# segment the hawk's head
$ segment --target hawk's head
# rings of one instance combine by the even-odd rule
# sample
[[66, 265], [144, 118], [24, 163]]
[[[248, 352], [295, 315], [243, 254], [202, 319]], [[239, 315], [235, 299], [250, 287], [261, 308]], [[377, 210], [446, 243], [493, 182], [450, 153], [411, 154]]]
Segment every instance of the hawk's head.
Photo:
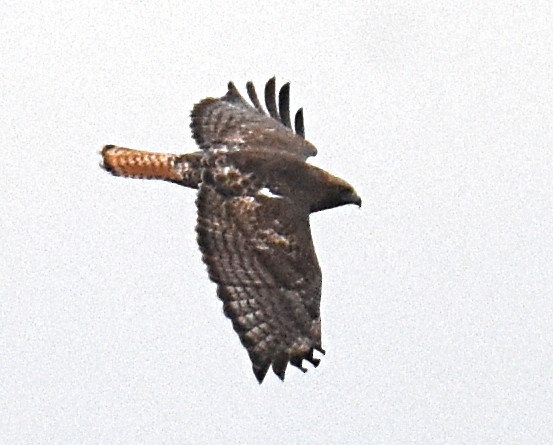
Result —
[[311, 195], [317, 199], [311, 199], [310, 212], [315, 212], [341, 206], [348, 204], [354, 204], [361, 208], [362, 200], [353, 187], [349, 183], [342, 179], [309, 164], [310, 175], [314, 180], [311, 184]]

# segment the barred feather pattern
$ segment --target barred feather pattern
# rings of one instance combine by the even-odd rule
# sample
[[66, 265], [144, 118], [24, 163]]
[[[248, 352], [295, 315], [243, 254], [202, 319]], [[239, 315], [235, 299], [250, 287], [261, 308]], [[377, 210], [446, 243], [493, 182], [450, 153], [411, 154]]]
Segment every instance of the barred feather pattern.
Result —
[[230, 319], [250, 357], [255, 376], [261, 383], [271, 365], [277, 377], [284, 379], [286, 368], [289, 362], [303, 371], [302, 360], [307, 360], [316, 366], [320, 362], [312, 356], [315, 348], [321, 351], [320, 320], [319, 306], [320, 300], [321, 276], [311, 239], [307, 212], [297, 210], [287, 198], [272, 198], [259, 193], [264, 185], [262, 180], [252, 173], [240, 171], [232, 162], [232, 152], [213, 150], [203, 160], [204, 171], [197, 200], [198, 214], [197, 232], [199, 245], [211, 279], [218, 284], [218, 296], [224, 303], [224, 313]]

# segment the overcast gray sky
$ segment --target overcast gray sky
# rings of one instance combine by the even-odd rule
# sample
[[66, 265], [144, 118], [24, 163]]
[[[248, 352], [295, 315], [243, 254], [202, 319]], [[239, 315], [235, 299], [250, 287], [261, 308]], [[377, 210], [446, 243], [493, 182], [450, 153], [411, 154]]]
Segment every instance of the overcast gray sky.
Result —
[[[553, 35], [551, 2], [463, 2], [303, 2], [281, 1], [261, 7], [252, 2], [32, 2], [4, 4], [0, 18], [0, 136], [2, 143], [0, 238], [0, 439], [2, 443], [393, 443], [550, 443], [553, 436], [553, 284], [552, 280], [553, 230]], [[292, 106], [305, 108], [307, 138], [320, 149], [312, 162], [351, 182], [364, 200], [361, 211], [351, 205], [312, 216], [312, 230], [323, 273], [323, 344], [328, 351], [319, 368], [304, 375], [291, 367], [283, 384], [271, 372], [262, 386], [257, 385], [246, 353], [221, 309], [195, 243], [195, 192], [171, 184], [115, 178], [100, 170], [98, 152], [105, 143], [179, 153], [195, 150], [189, 128], [189, 110], [202, 97], [223, 95], [230, 79], [243, 90], [248, 79], [261, 85], [274, 74], [279, 82], [292, 81]]]

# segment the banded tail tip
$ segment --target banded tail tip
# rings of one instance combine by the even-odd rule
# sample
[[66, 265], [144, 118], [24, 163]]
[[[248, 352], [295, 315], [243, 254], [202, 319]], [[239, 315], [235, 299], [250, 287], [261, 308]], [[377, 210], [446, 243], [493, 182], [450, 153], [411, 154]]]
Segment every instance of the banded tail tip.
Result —
[[117, 146], [114, 145], [106, 145], [100, 150], [99, 154], [102, 156], [102, 160], [100, 163], [100, 167], [109, 172], [113, 172], [111, 164], [108, 162], [106, 162], [108, 158], [107, 159], [108, 153], [108, 152]]

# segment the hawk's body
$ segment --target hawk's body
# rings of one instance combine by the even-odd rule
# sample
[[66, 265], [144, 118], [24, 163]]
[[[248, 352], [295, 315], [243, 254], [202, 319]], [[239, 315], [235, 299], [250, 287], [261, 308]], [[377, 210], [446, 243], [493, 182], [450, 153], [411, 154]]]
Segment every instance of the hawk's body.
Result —
[[260, 104], [252, 84], [248, 82], [248, 94], [254, 106], [246, 102], [230, 82], [227, 94], [219, 99], [207, 98], [193, 108], [191, 125], [194, 137], [202, 151], [183, 155], [151, 153], [110, 146], [103, 148], [104, 167], [116, 175], [162, 179], [199, 189], [197, 198], [198, 216], [197, 227], [198, 241], [211, 278], [218, 286], [218, 294], [224, 305], [224, 312], [231, 320], [250, 356], [257, 379], [261, 383], [270, 365], [282, 380], [289, 362], [303, 370], [302, 360], [306, 359], [316, 366], [319, 361], [313, 357], [314, 348], [322, 352], [320, 318], [321, 274], [311, 238], [309, 223], [310, 213], [350, 203], [360, 204], [361, 200], [348, 183], [304, 162], [307, 157], [316, 154], [316, 148], [303, 138], [303, 117], [301, 109], [295, 116], [296, 133], [292, 132], [289, 111], [289, 84], [281, 88], [277, 109], [274, 79], [270, 79], [264, 91], [269, 116]]

